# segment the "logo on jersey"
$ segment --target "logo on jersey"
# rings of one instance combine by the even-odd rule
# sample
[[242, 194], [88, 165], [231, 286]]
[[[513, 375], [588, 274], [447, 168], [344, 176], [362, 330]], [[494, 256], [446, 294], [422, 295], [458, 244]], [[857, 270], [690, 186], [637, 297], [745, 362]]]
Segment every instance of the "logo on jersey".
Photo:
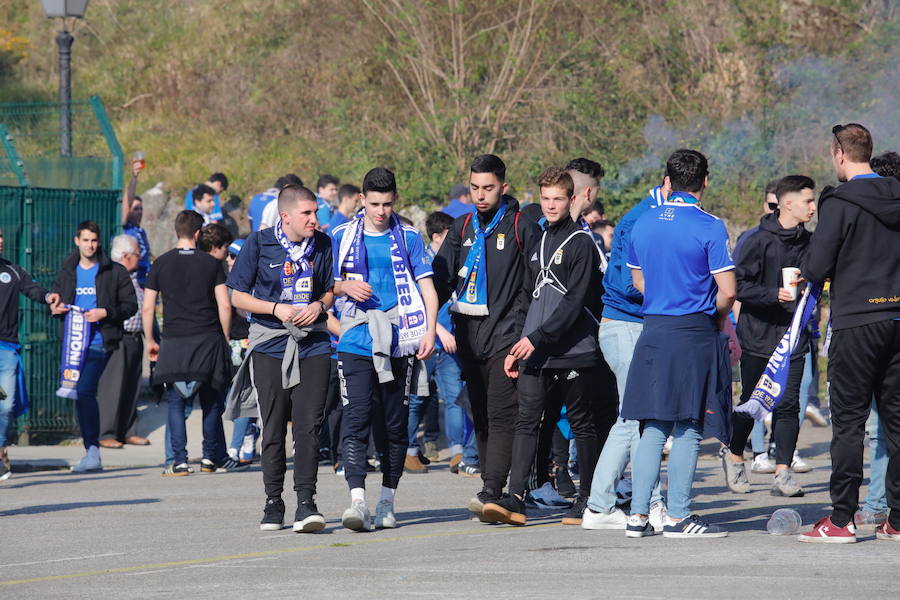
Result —
[[473, 245], [474, 241], [470, 238], [469, 238], [462, 244], [464, 247], [468, 247]]
[[283, 271], [284, 275], [289, 276], [293, 275], [294, 270], [293, 267], [293, 263], [290, 261], [286, 261], [284, 262]]
[[660, 220], [673, 221], [675, 217], [675, 208], [671, 207], [667, 207], [659, 217]]
[[75, 292], [76, 296], [85, 296], [96, 295], [96, 287], [76, 287]]
[[11, 282], [11, 277], [9, 273], [7, 272], [2, 272], [4, 273], [0, 273], [0, 282], [7, 284]]
[[531, 262], [536, 262], [538, 259], [537, 253], [535, 252], [530, 259]]
[[563, 249], [561, 248], [556, 251], [556, 252], [553, 259], [554, 264], [559, 265], [562, 263], [563, 253]]
[[497, 234], [496, 239], [496, 249], [499, 250], [503, 250], [505, 246], [505, 234], [499, 233], [501, 234]]

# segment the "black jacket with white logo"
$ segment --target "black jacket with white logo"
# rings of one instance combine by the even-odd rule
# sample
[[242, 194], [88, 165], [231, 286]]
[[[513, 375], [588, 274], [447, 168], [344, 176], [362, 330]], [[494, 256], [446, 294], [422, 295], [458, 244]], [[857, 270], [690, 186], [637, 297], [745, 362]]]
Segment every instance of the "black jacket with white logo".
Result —
[[[526, 286], [526, 262], [523, 249], [534, 247], [534, 241], [539, 240], [540, 231], [537, 225], [529, 219], [520, 216], [518, 201], [510, 196], [504, 196], [508, 209], [493, 233], [486, 238], [485, 264], [487, 280], [488, 316], [473, 316], [451, 313], [456, 330], [458, 352], [461, 358], [486, 359], [509, 347], [519, 339], [529, 301]], [[442, 305], [461, 284], [458, 272], [463, 267], [475, 237], [473, 219], [478, 218], [484, 227], [489, 223], [495, 213], [474, 216], [470, 213], [456, 218], [433, 262], [434, 282]]]
[[23, 294], [34, 302], [45, 304], [45, 297], [49, 292], [33, 280], [29, 274], [19, 266], [5, 259], [0, 258], [0, 341], [18, 343], [19, 313], [19, 294]]

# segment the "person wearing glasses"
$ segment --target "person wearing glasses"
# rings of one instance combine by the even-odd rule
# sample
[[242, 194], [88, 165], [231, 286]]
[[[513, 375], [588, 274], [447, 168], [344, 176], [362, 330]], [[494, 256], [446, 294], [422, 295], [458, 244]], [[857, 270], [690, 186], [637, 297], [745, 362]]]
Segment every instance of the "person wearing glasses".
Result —
[[834, 172], [841, 183], [836, 187], [826, 187], [819, 199], [819, 221], [801, 270], [804, 278], [815, 285], [831, 280], [831, 321], [833, 332], [828, 363], [833, 433], [831, 446], [832, 470], [830, 485], [832, 513], [816, 522], [812, 530], [798, 536], [801, 542], [850, 543], [857, 541], [853, 515], [857, 512], [863, 469], [863, 442], [873, 394], [891, 453], [886, 478], [887, 503], [890, 509], [889, 518], [876, 529], [876, 539], [900, 541], [900, 427], [900, 248], [900, 181], [876, 174], [869, 165], [874, 145], [871, 134], [863, 125], [852, 123], [833, 127], [830, 153]]

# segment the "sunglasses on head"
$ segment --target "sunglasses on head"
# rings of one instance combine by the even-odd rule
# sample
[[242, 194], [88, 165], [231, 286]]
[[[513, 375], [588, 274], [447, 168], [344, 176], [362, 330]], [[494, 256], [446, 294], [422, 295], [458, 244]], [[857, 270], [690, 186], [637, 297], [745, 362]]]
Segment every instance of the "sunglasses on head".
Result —
[[832, 129], [832, 133], [837, 143], [839, 149], [843, 152], [842, 143], [840, 139], [839, 134], [844, 131], [847, 127], [843, 125], [837, 124]]

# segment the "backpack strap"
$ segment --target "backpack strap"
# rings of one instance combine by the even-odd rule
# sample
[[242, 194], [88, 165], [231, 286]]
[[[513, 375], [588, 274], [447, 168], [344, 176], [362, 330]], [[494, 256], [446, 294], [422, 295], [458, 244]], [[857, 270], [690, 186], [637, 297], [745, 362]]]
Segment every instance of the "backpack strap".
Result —
[[523, 248], [519, 233], [519, 220], [521, 212], [517, 211], [515, 215], [514, 222], [514, 229], [515, 237], [520, 254]]
[[469, 223], [471, 219], [472, 213], [468, 212], [464, 221], [460, 232], [460, 236], [463, 237], [464, 235], [465, 230]]

